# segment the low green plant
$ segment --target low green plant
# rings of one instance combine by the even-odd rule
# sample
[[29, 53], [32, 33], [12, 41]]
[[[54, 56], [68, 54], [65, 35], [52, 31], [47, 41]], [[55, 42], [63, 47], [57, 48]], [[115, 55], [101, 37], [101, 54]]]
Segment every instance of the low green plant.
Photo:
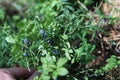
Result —
[[46, 56], [45, 58], [41, 58], [42, 64], [40, 73], [41, 72], [42, 73], [41, 77], [38, 79], [43, 80], [50, 80], [52, 78], [55, 80], [57, 79], [58, 75], [61, 76], [66, 76], [64, 75], [68, 74], [68, 70], [64, 67], [62, 66], [66, 64], [67, 60], [66, 58], [59, 58], [59, 60], [54, 59], [57, 57], [53, 56], [48, 56], [50, 55]]
[[0, 9], [0, 20], [3, 20], [5, 16], [4, 10], [2, 9]]
[[[35, 80], [52, 80], [50, 79], [57, 80], [63, 78], [66, 80], [76, 80], [83, 79], [88, 80], [89, 78], [89, 71], [93, 71], [90, 68], [90, 70], [85, 68], [85, 65], [92, 61], [94, 58], [94, 56], [90, 54], [94, 51], [95, 47], [95, 45], [90, 43], [89, 41], [93, 39], [97, 31], [102, 31], [98, 24], [92, 22], [94, 21], [92, 15], [89, 15], [89, 11], [79, 4], [77, 4], [74, 0], [74, 4], [70, 3], [73, 1], [65, 0], [40, 0], [34, 1], [30, 0], [33, 2], [29, 8], [24, 12], [23, 16], [19, 15], [15, 15], [9, 18], [3, 22], [0, 32], [0, 43], [3, 45], [0, 45], [1, 50], [0, 51], [1, 58], [5, 57], [3, 58], [5, 59], [1, 61], [0, 65], [1, 67], [5, 61], [6, 63], [7, 67], [12, 66], [16, 63], [20, 66], [30, 68], [34, 68], [38, 70], [41, 74], [41, 76], [40, 77], [36, 77]], [[81, 4], [86, 6], [86, 8], [92, 4], [94, 0], [81, 0]], [[96, 12], [94, 12], [101, 16], [102, 15], [100, 11]], [[3, 18], [3, 11], [0, 11], [1, 14], [0, 17]], [[106, 68], [103, 69], [108, 69], [108, 68], [106, 64]], [[109, 59], [108, 61], [109, 65], [113, 63], [109, 63]], [[77, 6], [78, 8], [75, 7]]]
[[96, 70], [95, 73], [96, 77], [98, 75], [104, 75], [104, 73], [108, 71], [118, 67], [120, 64], [120, 60], [118, 59], [117, 58], [115, 55], [112, 55], [111, 57], [106, 60], [106, 62], [107, 62], [105, 66], [101, 67], [101, 68]]

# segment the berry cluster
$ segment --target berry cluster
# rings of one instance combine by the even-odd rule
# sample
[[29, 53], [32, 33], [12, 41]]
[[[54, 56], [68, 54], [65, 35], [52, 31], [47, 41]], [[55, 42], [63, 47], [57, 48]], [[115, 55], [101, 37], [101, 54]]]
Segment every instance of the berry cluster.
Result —
[[46, 38], [46, 33], [43, 28], [42, 30], [41, 28], [40, 33], [42, 38]]
[[[41, 29], [40, 32], [42, 38], [45, 39], [46, 37], [46, 33], [44, 29]], [[54, 42], [50, 39], [47, 39], [46, 42], [48, 44], [52, 47], [54, 46]], [[59, 54], [59, 50], [58, 49], [54, 49], [53, 51], [55, 54]]]
[[21, 48], [23, 49], [21, 50], [25, 51], [23, 52], [23, 56], [27, 57], [28, 56], [28, 52], [26, 50], [27, 45], [28, 47], [29, 41], [26, 37], [23, 41], [22, 41], [25, 46]]

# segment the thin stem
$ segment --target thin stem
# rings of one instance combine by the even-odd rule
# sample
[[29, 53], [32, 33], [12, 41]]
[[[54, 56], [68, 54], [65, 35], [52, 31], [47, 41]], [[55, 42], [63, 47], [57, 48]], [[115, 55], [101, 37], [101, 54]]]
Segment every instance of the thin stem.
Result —
[[78, 0], [77, 0], [78, 4], [80, 4], [84, 9], [88, 11], [87, 7], [82, 3]]

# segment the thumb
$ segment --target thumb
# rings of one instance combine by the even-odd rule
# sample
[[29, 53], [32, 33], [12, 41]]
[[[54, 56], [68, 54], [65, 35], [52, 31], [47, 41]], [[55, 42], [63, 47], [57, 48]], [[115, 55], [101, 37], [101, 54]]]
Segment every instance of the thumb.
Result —
[[25, 78], [23, 79], [28, 78], [37, 70], [32, 69], [28, 70], [27, 68], [13, 67], [15, 68], [7, 68], [7, 70], [11, 73], [9, 74], [13, 75], [16, 79]]

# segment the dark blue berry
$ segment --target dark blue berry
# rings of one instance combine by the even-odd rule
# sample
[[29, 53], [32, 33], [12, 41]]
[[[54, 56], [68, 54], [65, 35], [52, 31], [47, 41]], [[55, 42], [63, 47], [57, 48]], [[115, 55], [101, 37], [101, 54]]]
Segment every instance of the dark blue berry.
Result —
[[59, 54], [59, 53], [58, 49], [55, 49], [54, 52], [55, 54]]
[[53, 47], [53, 41], [49, 39], [46, 41], [48, 45], [49, 43], [51, 47], [52, 45]]
[[46, 38], [46, 33], [42, 35], [42, 38]]
[[29, 53], [25, 52], [24, 51], [23, 56], [27, 57], [25, 56], [28, 56], [28, 54]]
[[49, 38], [46, 42], [49, 44], [51, 41]]
[[24, 44], [28, 44], [29, 41], [26, 37], [23, 41]]
[[45, 33], [44, 29], [41, 29], [40, 32], [40, 34], [44, 34]]
[[41, 28], [40, 33], [43, 39], [44, 38], [46, 37], [46, 33], [43, 28], [42, 30]]

